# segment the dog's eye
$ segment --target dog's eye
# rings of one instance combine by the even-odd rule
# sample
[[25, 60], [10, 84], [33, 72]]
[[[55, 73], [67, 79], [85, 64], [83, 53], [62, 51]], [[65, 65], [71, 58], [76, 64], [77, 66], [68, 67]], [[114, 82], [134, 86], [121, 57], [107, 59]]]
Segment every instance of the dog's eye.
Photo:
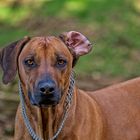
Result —
[[33, 67], [37, 65], [36, 64], [33, 59], [29, 59], [25, 60], [25, 65], [29, 67]]
[[60, 67], [64, 67], [66, 64], [66, 60], [60, 58], [60, 59], [57, 60], [57, 66]]

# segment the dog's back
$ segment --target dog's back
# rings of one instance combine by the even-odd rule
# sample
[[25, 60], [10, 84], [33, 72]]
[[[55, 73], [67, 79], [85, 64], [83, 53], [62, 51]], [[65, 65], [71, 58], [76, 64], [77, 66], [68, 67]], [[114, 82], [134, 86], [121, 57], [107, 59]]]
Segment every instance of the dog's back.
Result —
[[107, 139], [110, 140], [140, 140], [140, 78], [135, 78], [137, 79], [130, 80], [126, 82], [119, 84], [100, 90], [93, 92], [89, 92], [90, 96], [96, 100], [100, 107], [102, 111], [106, 124], [105, 124], [107, 135]]

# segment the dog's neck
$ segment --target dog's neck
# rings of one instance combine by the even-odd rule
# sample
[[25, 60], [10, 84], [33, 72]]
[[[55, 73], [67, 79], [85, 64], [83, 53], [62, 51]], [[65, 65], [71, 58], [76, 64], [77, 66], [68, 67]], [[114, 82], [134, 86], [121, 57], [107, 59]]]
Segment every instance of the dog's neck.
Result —
[[42, 127], [44, 140], [45, 138], [46, 140], [53, 137], [53, 136], [58, 129], [59, 126], [62, 118], [61, 118], [63, 114], [63, 106], [59, 105], [55, 106], [57, 107], [42, 108], [40, 108], [41, 113], [40, 116], [37, 117], [41, 117], [42, 123]]
[[[57, 131], [60, 124], [62, 120], [62, 118], [64, 111], [64, 104], [66, 99], [66, 95], [67, 91], [66, 92], [62, 98], [59, 104], [58, 105], [45, 108], [38, 107], [31, 105], [30, 101], [29, 100], [28, 96], [24, 96], [25, 98], [25, 103], [27, 108], [26, 108], [28, 116], [32, 126], [36, 133], [37, 132], [38, 132], [37, 135], [45, 140], [49, 140], [47, 139], [52, 138]], [[73, 115], [70, 114], [71, 110], [74, 110], [74, 105], [76, 105], [76, 97], [73, 93], [73, 102], [72, 102], [68, 116], [68, 120], [71, 120]], [[26, 95], [28, 94], [25, 89], [23, 85], [22, 86], [23, 90]], [[75, 87], [74, 90], [76, 89]]]
[[[42, 108], [40, 108], [40, 116], [37, 117], [41, 117], [42, 123], [43, 136], [45, 140], [49, 140], [47, 139], [52, 138], [59, 128], [60, 124], [61, 123], [63, 118], [62, 117], [64, 113], [65, 107], [64, 109], [65, 97], [66, 99], [65, 95], [64, 98], [62, 98], [60, 103], [54, 107]], [[73, 96], [73, 101], [70, 108], [68, 116], [67, 121], [70, 120], [71, 116], [72, 118], [71, 111], [72, 109], [73, 111], [75, 107], [74, 106], [76, 103], [75, 104], [76, 100], [75, 98], [77, 97], [74, 95]], [[63, 138], [65, 134], [64, 134], [60, 133], [59, 137], [62, 134], [63, 136]], [[65, 128], [65, 124], [66, 124], [65, 122], [64, 126]], [[71, 127], [70, 125], [69, 128]]]
[[[89, 103], [89, 105], [93, 105], [92, 116], [91, 118], [90, 114], [88, 117], [88, 107], [86, 106], [78, 106], [78, 105], [80, 102], [85, 100], [85, 102], [89, 101], [91, 100], [90, 96], [86, 94], [83, 94], [83, 92], [75, 87], [74, 88], [73, 95], [73, 99], [69, 112], [68, 116], [64, 125], [64, 127], [58, 137], [58, 140], [66, 139], [66, 140], [72, 135], [76, 140], [78, 137], [78, 136], [75, 132], [75, 128], [79, 123], [83, 124], [81, 128], [81, 129], [84, 128], [84, 124], [88, 121], [89, 118], [92, 123], [94, 122], [93, 130], [92, 131], [92, 135], [96, 137], [94, 138], [101, 139], [99, 138], [103, 137], [97, 134], [103, 133], [105, 124], [101, 114], [102, 113], [98, 105], [95, 100], [92, 100], [92, 104], [90, 101]], [[26, 99], [26, 107], [28, 116], [31, 124], [37, 135], [44, 140], [47, 140], [53, 137], [58, 129], [59, 124], [60, 125], [62, 117], [64, 110], [64, 105], [66, 96], [62, 96], [64, 97], [58, 105], [54, 107], [44, 108], [34, 107], [36, 106], [31, 105], [29, 100], [26, 95], [25, 101]], [[85, 119], [80, 118], [85, 115], [85, 111], [87, 114], [87, 118]], [[82, 111], [81, 112], [81, 107], [84, 110]], [[97, 121], [97, 122], [95, 121], [96, 119]], [[25, 91], [24, 94], [26, 93]], [[74, 121], [77, 120], [79, 121]], [[80, 115], [79, 113], [80, 111]], [[98, 129], [98, 133], [97, 131]]]

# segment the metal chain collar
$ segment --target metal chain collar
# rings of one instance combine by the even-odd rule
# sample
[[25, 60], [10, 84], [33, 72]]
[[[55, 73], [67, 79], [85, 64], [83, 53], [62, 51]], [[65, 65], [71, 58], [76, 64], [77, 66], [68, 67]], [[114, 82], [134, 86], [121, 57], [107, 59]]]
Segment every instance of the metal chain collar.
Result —
[[[70, 84], [66, 98], [64, 105], [64, 112], [62, 118], [62, 120], [58, 128], [58, 129], [52, 138], [49, 138], [49, 140], [55, 140], [58, 136], [62, 130], [62, 129], [64, 126], [64, 124], [68, 116], [69, 109], [71, 105], [73, 94], [75, 81], [74, 80], [74, 75], [72, 71], [70, 78]], [[21, 104], [21, 108], [22, 116], [24, 120], [24, 122], [29, 133], [33, 139], [34, 140], [43, 140], [43, 139], [36, 135], [36, 134], [31, 125], [27, 115], [26, 113], [25, 100], [24, 102], [23, 92], [20, 81], [19, 82], [19, 93]]]

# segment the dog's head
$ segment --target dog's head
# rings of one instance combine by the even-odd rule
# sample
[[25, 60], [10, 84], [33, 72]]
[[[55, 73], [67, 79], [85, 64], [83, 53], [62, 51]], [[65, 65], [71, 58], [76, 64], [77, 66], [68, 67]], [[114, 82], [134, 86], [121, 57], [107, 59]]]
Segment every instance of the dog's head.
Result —
[[73, 66], [74, 66], [76, 61], [80, 56], [88, 53], [91, 49], [91, 44], [85, 36], [78, 32], [71, 31], [60, 35], [60, 38], [52, 37], [35, 37], [31, 38], [25, 37], [24, 39], [15, 42], [9, 45], [5, 48], [1, 50], [0, 55], [0, 62], [3, 72], [3, 83], [7, 84], [13, 80], [16, 74], [17, 69], [19, 76], [24, 92], [24, 94], [28, 94], [31, 103], [35, 105], [42, 106], [54, 105], [58, 104], [60, 100], [64, 93], [68, 90], [69, 86], [69, 80]]

